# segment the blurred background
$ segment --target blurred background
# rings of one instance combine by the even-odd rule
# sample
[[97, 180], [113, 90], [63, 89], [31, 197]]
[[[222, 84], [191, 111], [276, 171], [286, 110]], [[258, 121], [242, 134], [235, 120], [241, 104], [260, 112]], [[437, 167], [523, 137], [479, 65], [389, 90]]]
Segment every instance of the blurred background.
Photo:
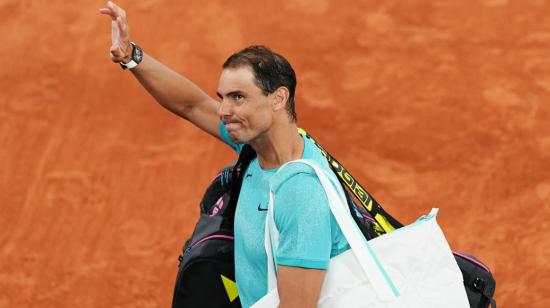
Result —
[[[212, 96], [215, 92], [222, 62], [232, 53], [251, 44], [265, 44], [286, 57], [293, 65], [298, 76], [297, 105], [299, 125], [309, 131], [327, 150], [337, 157], [393, 216], [408, 224], [433, 207], [440, 207], [439, 221], [453, 249], [474, 254], [491, 268], [497, 280], [496, 299], [500, 307], [549, 307], [550, 201], [550, 1], [541, 0], [461, 0], [357, 1], [315, 0], [272, 1], [122, 0], [118, 2], [127, 11], [132, 37], [146, 52], [191, 79]], [[196, 225], [201, 196], [218, 169], [237, 158], [228, 147], [162, 108], [145, 92], [131, 74], [109, 61], [110, 19], [97, 13], [104, 1], [64, 1], [0, 0], [0, 169], [0, 307], [169, 307], [181, 246]]]

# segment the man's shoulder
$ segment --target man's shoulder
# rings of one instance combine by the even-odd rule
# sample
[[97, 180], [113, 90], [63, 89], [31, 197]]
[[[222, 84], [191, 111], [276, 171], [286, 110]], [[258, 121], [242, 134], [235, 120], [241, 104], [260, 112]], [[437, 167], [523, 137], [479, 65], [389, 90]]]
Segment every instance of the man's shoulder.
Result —
[[[288, 188], [290, 187], [295, 188], [316, 189], [322, 187], [315, 171], [311, 166], [303, 162], [290, 162], [280, 169], [270, 180], [270, 188], [275, 194], [283, 187]], [[306, 160], [322, 168], [325, 167], [314, 160], [308, 159]]]
[[326, 158], [322, 153], [321, 149], [314, 143], [314, 141], [306, 137], [304, 137], [304, 147], [305, 145], [304, 154], [304, 159], [310, 160], [316, 163], [316, 165], [322, 168], [325, 168], [325, 170], [330, 169], [330, 167]]
[[[280, 189], [282, 185], [288, 186], [289, 185], [316, 188], [321, 186], [315, 171], [310, 165], [302, 162], [290, 162], [281, 167], [278, 171], [270, 180], [270, 188], [275, 192]], [[330, 167], [326, 159], [322, 154], [320, 149], [309, 139], [304, 137], [304, 153], [302, 159], [311, 163], [325, 171], [330, 171]]]

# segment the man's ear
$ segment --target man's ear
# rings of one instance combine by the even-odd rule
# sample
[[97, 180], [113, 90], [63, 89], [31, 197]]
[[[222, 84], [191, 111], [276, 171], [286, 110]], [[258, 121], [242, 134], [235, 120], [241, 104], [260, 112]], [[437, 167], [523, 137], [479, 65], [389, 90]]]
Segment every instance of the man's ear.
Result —
[[272, 93], [273, 95], [273, 110], [276, 111], [283, 109], [285, 109], [289, 98], [289, 91], [287, 87], [281, 86]]

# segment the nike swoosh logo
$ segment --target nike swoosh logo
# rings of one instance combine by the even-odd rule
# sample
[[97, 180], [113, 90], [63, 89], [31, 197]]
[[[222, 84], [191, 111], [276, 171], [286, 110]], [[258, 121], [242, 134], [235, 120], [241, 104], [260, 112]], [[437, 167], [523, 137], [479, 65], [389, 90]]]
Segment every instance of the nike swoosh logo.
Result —
[[250, 174], [246, 174], [246, 177], [251, 177], [253, 175], [249, 173]]
[[261, 208], [261, 203], [259, 203], [258, 207], [258, 211], [266, 211], [269, 209], [267, 208]]

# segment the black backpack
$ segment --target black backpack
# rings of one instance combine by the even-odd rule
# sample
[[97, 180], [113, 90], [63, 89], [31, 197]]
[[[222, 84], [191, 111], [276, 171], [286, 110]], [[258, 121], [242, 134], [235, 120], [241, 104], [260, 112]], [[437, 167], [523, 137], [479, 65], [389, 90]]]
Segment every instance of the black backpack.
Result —
[[242, 181], [242, 175], [256, 154], [250, 146], [246, 145], [242, 150], [238, 160], [234, 165], [224, 168], [212, 182], [206, 191], [200, 204], [200, 217], [191, 236], [183, 246], [183, 251], [179, 258], [179, 267], [174, 290], [172, 308], [186, 307], [217, 308], [229, 307], [234, 308], [241, 307], [235, 281], [234, 256], [233, 219]]
[[488, 267], [476, 258], [474, 256], [464, 253], [453, 252], [456, 260], [463, 275], [464, 283], [470, 306], [473, 308], [485, 308], [491, 306], [492, 308], [496, 308], [496, 303], [493, 297], [496, 286], [496, 282], [491, 273]]

